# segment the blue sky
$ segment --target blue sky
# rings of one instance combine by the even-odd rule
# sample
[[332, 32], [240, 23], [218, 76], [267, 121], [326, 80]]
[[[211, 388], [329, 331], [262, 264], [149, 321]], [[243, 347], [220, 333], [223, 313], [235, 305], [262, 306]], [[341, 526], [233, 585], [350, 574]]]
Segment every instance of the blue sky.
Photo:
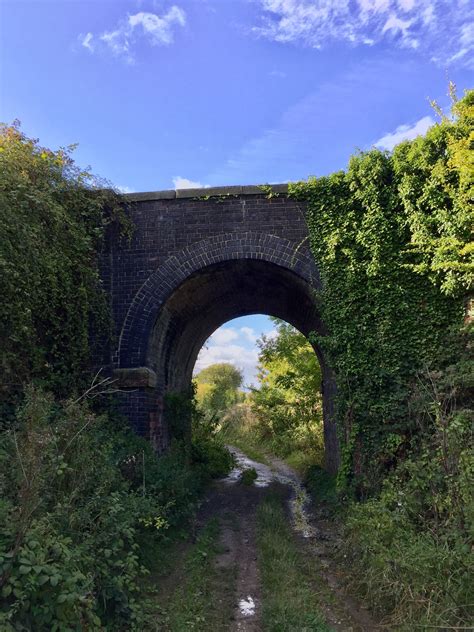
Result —
[[254, 315], [234, 319], [217, 329], [206, 342], [198, 357], [195, 368], [195, 374], [213, 363], [228, 362], [233, 364], [241, 370], [244, 378], [243, 387], [258, 383], [256, 378], [258, 355], [258, 348], [255, 341], [263, 335], [270, 338], [276, 334], [275, 325], [266, 315]]
[[[456, 82], [460, 94], [474, 84], [474, 2], [468, 0], [155, 0], [0, 0], [0, 121], [21, 120], [24, 131], [52, 148], [79, 142], [75, 159], [125, 191], [145, 191], [192, 186], [285, 182], [344, 168], [351, 153], [375, 145], [390, 149], [399, 140], [425, 132], [435, 118], [427, 100], [431, 98], [446, 106], [448, 78]], [[244, 326], [256, 329], [264, 324], [257, 319]]]

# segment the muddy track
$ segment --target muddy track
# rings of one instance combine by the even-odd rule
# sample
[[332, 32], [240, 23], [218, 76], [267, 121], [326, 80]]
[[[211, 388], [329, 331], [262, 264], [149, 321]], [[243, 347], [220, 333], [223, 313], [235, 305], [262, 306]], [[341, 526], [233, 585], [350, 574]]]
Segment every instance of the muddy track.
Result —
[[220, 551], [215, 560], [217, 568], [234, 569], [235, 575], [234, 610], [229, 625], [229, 631], [260, 631], [261, 589], [258, 567], [256, 541], [256, 512], [258, 507], [268, 493], [268, 489], [238, 484], [232, 485], [226, 481], [214, 483], [198, 513], [197, 522], [198, 529], [213, 517], [218, 517], [221, 527], [219, 543]]
[[[288, 518], [292, 523], [297, 539], [305, 554], [315, 556], [317, 573], [314, 579], [316, 587], [321, 596], [321, 610], [330, 629], [356, 632], [381, 629], [364, 608], [344, 590], [342, 572], [333, 558], [338, 536], [333, 524], [318, 513], [318, 508], [312, 506], [299, 477], [288, 465], [276, 458], [268, 457], [269, 465], [255, 462], [234, 447], [229, 446], [237, 461], [237, 466], [228, 477], [215, 483], [209, 492], [198, 516], [198, 521], [202, 524], [213, 516], [218, 517], [222, 526], [220, 541], [222, 552], [216, 557], [216, 566], [221, 567], [234, 567], [236, 572], [234, 614], [229, 626], [230, 631], [238, 630], [256, 632], [261, 630], [261, 591], [256, 542], [256, 510], [272, 488], [277, 487], [287, 500]], [[242, 485], [239, 481], [241, 471], [253, 467], [257, 473], [257, 478], [253, 486]]]

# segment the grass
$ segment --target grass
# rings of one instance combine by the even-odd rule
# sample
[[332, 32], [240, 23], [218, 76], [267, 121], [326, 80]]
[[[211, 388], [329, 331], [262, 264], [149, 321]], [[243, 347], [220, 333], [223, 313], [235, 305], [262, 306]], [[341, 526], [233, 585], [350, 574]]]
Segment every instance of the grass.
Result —
[[255, 468], [248, 468], [250, 469], [243, 470], [240, 477], [240, 482], [245, 485], [249, 486], [252, 485], [257, 478], [258, 476], [256, 471]]
[[263, 589], [262, 608], [262, 619], [264, 630], [268, 632], [329, 632], [330, 628], [325, 623], [320, 611], [315, 577], [314, 562], [311, 557], [305, 556], [298, 544], [292, 532], [283, 508], [283, 500], [275, 495], [269, 497], [262, 502], [257, 513], [257, 542]]
[[235, 579], [235, 569], [217, 569], [214, 560], [219, 551], [218, 539], [220, 530], [218, 520], [213, 518], [201, 531], [194, 545], [187, 551], [184, 561], [178, 564], [182, 567], [179, 577], [173, 577], [173, 590], [166, 595], [166, 590], [160, 594], [160, 585], [158, 585], [158, 595], [155, 602], [155, 608], [158, 612], [155, 631], [178, 632], [220, 630], [227, 629], [233, 609], [233, 591]]
[[270, 459], [273, 454], [284, 461], [304, 478], [309, 470], [316, 464], [320, 463], [322, 458], [321, 452], [311, 440], [301, 443], [301, 437], [298, 444], [288, 436], [287, 444], [278, 446], [268, 437], [262, 437], [258, 430], [258, 423], [249, 406], [240, 404], [231, 409], [224, 418], [220, 433], [223, 442], [234, 446], [244, 452], [249, 458], [267, 465], [271, 465]]
[[262, 441], [250, 433], [243, 431], [239, 433], [239, 429], [225, 429], [220, 432], [225, 444], [234, 446], [246, 454], [250, 459], [270, 466], [270, 462], [268, 458], [268, 452], [271, 452], [264, 446], [262, 450]]

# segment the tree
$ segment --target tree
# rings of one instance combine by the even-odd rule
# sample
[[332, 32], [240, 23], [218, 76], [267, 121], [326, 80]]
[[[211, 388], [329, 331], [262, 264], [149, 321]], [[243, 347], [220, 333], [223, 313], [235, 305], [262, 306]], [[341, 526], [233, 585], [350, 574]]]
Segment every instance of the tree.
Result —
[[204, 409], [216, 413], [221, 412], [233, 405], [239, 400], [239, 390], [243, 381], [243, 376], [241, 371], [230, 363], [216, 363], [202, 370], [194, 377], [197, 384], [197, 397], [198, 401]]
[[277, 319], [273, 319], [276, 326], [277, 335], [271, 338], [264, 336], [257, 343], [260, 349], [259, 358], [259, 387], [253, 390], [251, 396], [252, 408], [258, 420], [259, 432], [271, 440], [274, 451], [284, 455], [296, 449], [307, 450], [316, 447], [322, 456], [322, 420], [321, 369], [316, 355], [306, 337], [289, 324]]

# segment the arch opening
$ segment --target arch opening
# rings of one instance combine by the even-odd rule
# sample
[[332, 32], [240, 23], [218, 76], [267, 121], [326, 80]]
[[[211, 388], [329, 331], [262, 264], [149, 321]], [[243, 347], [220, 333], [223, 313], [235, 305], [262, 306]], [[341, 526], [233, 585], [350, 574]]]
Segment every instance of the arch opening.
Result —
[[[314, 280], [306, 278], [296, 270], [271, 260], [249, 257], [224, 259], [195, 269], [173, 287], [167, 289], [166, 298], [152, 306], [146, 305], [138, 321], [147, 334], [141, 357], [135, 357], [136, 365], [149, 369], [154, 376], [153, 392], [148, 403], [150, 424], [143, 431], [148, 432], [157, 449], [168, 441], [163, 404], [165, 394], [190, 392], [193, 369], [200, 349], [213, 332], [225, 323], [232, 319], [253, 314], [263, 314], [276, 317], [290, 324], [307, 337], [313, 330], [324, 336], [324, 329], [317, 309]], [[314, 346], [321, 367], [322, 381], [325, 455], [326, 468], [333, 472], [337, 470], [339, 459], [337, 437], [333, 419], [333, 411], [335, 388], [331, 371], [320, 349]]]
[[196, 423], [210, 421], [218, 435], [228, 444], [244, 450], [246, 445], [252, 449], [267, 451], [302, 467], [323, 464], [323, 429], [321, 383], [321, 368], [313, 345], [301, 332], [285, 321], [260, 315], [252, 315], [231, 320], [215, 331], [201, 349], [192, 374], [199, 413]]

